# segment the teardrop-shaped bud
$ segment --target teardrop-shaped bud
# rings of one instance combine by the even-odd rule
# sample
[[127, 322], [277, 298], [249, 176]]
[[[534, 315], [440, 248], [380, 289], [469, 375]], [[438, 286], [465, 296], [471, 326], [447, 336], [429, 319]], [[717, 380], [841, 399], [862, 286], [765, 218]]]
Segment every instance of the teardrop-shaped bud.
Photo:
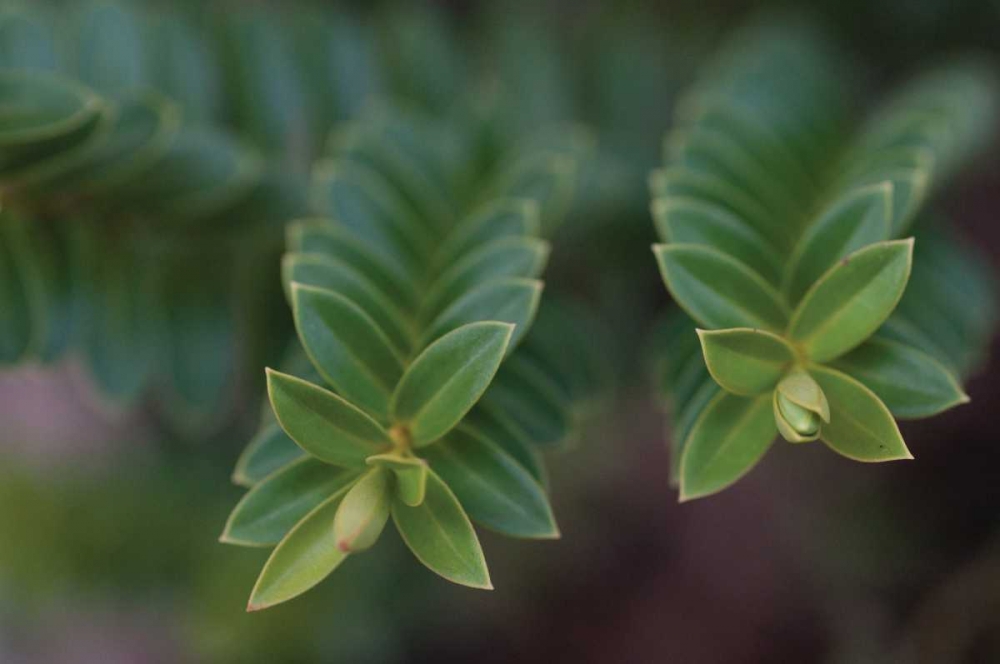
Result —
[[385, 526], [390, 512], [391, 502], [390, 473], [385, 468], [375, 467], [359, 479], [345, 496], [336, 514], [333, 525], [335, 540], [339, 549], [346, 553], [359, 552], [371, 547], [377, 540]]
[[808, 442], [816, 439], [819, 435], [822, 421], [819, 415], [793, 402], [776, 389], [773, 396], [774, 417], [779, 431], [786, 440], [793, 443]]

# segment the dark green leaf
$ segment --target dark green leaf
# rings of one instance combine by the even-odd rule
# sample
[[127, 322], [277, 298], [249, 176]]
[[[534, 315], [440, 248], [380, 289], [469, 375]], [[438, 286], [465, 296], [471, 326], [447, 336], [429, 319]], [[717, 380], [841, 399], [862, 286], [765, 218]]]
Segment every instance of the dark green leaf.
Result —
[[232, 477], [233, 483], [249, 488], [256, 484], [273, 472], [301, 458], [307, 454], [281, 428], [275, 421], [262, 427], [246, 447], [238, 459]]
[[661, 274], [675, 300], [698, 322], [711, 329], [742, 327], [759, 328], [780, 333], [788, 322], [788, 311], [779, 294], [761, 277], [740, 262], [712, 248], [696, 245], [670, 244], [654, 246], [654, 252], [659, 263]]
[[382, 421], [388, 417], [390, 395], [403, 373], [402, 361], [376, 323], [356, 305], [346, 298], [334, 292], [293, 283], [292, 288], [293, 309], [297, 332], [307, 353], [322, 376], [345, 398]]
[[511, 536], [530, 538], [554, 538], [560, 535], [544, 490], [525, 469], [496, 445], [472, 431], [460, 426], [448, 434], [445, 438], [426, 448], [423, 454], [432, 467], [454, 492], [471, 518], [479, 524]]
[[887, 339], [873, 338], [836, 360], [833, 367], [855, 378], [874, 392], [897, 418], [921, 418], [930, 416], [969, 401], [954, 375], [932, 356], [916, 348]]

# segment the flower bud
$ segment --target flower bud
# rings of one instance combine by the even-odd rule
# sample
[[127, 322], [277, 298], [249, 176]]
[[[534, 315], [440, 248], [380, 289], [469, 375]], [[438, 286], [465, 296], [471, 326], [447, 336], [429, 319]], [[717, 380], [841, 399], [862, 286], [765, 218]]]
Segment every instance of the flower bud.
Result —
[[359, 552], [371, 547], [377, 540], [385, 526], [390, 512], [390, 472], [381, 467], [375, 467], [359, 479], [347, 493], [336, 513], [333, 526], [335, 539], [338, 548], [345, 553]]
[[792, 402], [776, 389], [774, 399], [774, 414], [776, 423], [780, 433], [787, 441], [795, 443], [813, 441], [819, 436], [822, 420], [818, 414]]

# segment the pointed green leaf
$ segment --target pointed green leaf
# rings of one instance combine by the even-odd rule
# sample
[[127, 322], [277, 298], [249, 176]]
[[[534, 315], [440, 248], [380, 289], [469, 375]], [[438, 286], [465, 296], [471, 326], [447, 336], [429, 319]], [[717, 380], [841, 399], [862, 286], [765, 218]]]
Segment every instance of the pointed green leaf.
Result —
[[513, 237], [494, 241], [467, 255], [444, 272], [433, 284], [427, 294], [420, 312], [420, 321], [431, 321], [442, 311], [464, 294], [487, 281], [508, 277], [518, 278], [535, 278], [540, 274], [548, 258], [549, 244], [541, 240], [523, 237]]
[[809, 358], [816, 362], [827, 362], [854, 348], [874, 333], [889, 316], [901, 298], [909, 277], [912, 261], [913, 239], [874, 244], [844, 258], [811, 287], [794, 313], [789, 328], [788, 337], [802, 345]]
[[753, 468], [769, 448], [777, 433], [772, 413], [771, 394], [751, 398], [720, 392], [704, 409], [692, 429], [686, 442], [681, 462], [680, 487], [680, 501], [685, 501], [717, 493], [734, 483]]
[[355, 304], [335, 292], [293, 283], [292, 288], [293, 310], [298, 335], [307, 353], [322, 376], [345, 398], [379, 419], [386, 419], [392, 390], [402, 375], [402, 362], [377, 324]]
[[917, 418], [928, 417], [969, 401], [954, 375], [942, 364], [932, 356], [917, 348], [895, 341], [875, 337], [833, 362], [833, 367], [855, 378], [874, 392], [897, 418]]
[[333, 525], [336, 513], [341, 504], [345, 490], [326, 499], [300, 520], [275, 548], [264, 567], [252, 591], [247, 611], [255, 611], [264, 609], [291, 599], [310, 589], [324, 579], [346, 559], [347, 555], [337, 547]]
[[529, 538], [557, 538], [559, 534], [546, 494], [534, 478], [519, 464], [496, 445], [460, 425], [443, 439], [424, 449], [424, 455], [431, 466], [453, 491], [472, 520], [486, 527], [511, 536]]
[[437, 440], [455, 426], [482, 395], [492, 380], [503, 358], [514, 328], [511, 324], [487, 321], [469, 324], [452, 331], [434, 342], [415, 359], [399, 382], [392, 398], [391, 411], [394, 421], [408, 427], [414, 445], [418, 447]]
[[243, 451], [237, 461], [232, 478], [235, 484], [249, 488], [256, 484], [273, 472], [303, 457], [306, 453], [284, 431], [277, 422], [273, 422], [261, 428]]
[[570, 405], [551, 378], [530, 357], [517, 353], [505, 362], [483, 399], [484, 406], [494, 410], [506, 417], [533, 445], [550, 447], [565, 442], [572, 430], [569, 411]]
[[480, 209], [459, 223], [447, 237], [436, 254], [434, 264], [440, 266], [448, 266], [460, 260], [477, 249], [494, 241], [509, 237], [536, 236], [539, 231], [539, 211], [537, 202], [527, 199], [499, 199], [488, 203]]
[[408, 353], [412, 344], [411, 324], [393, 301], [362, 274], [338, 259], [316, 254], [286, 253], [282, 259], [282, 278], [287, 297], [291, 302], [291, 283], [296, 283], [334, 291], [350, 300], [369, 316], [387, 336], [399, 353]]
[[329, 464], [347, 467], [362, 467], [368, 457], [390, 447], [393, 443], [387, 432], [368, 415], [333, 393], [300, 379], [268, 369], [267, 374], [268, 394], [278, 422], [290, 437], [309, 454]]
[[698, 199], [680, 196], [656, 198], [651, 208], [660, 238], [667, 243], [691, 244], [710, 246], [742, 262], [772, 283], [778, 283], [780, 278], [780, 259], [758, 233], [725, 208]]
[[263, 480], [243, 496], [230, 515], [220, 540], [225, 543], [246, 546], [271, 546], [279, 542], [292, 527], [311, 510], [332, 495], [345, 492], [358, 475], [358, 471], [337, 469], [311, 458], [304, 458], [280, 469]]
[[782, 331], [788, 320], [788, 312], [780, 296], [764, 279], [740, 262], [712, 248], [696, 245], [670, 244], [654, 246], [662, 277], [675, 300], [694, 318], [704, 326], [713, 329], [741, 327], [759, 328], [776, 332]]
[[420, 349], [453, 330], [470, 323], [488, 320], [504, 322], [515, 325], [514, 332], [507, 349], [508, 354], [513, 351], [529, 329], [537, 311], [543, 287], [542, 281], [528, 279], [499, 279], [488, 282], [469, 291], [441, 313], [431, 324], [417, 345]]
[[735, 394], [746, 396], [757, 395], [774, 387], [795, 359], [794, 351], [783, 338], [771, 333], [747, 327], [714, 331], [698, 330], [706, 365], [713, 378], [726, 390]]
[[813, 283], [839, 260], [866, 246], [889, 238], [893, 199], [892, 183], [887, 182], [876, 185], [860, 188], [839, 199], [814, 222], [807, 229], [792, 255], [786, 279], [785, 291], [791, 302], [798, 302]]
[[493, 589], [480, 544], [470, 521], [458, 500], [446, 484], [431, 470], [428, 474], [425, 500], [418, 506], [413, 508], [400, 501], [394, 501], [392, 507], [393, 519], [404, 541], [420, 562], [434, 572], [454, 583], [480, 589]]
[[689, 439], [691, 430], [707, 406], [722, 390], [718, 383], [705, 371], [701, 381], [693, 391], [689, 399], [683, 405], [673, 409], [673, 425], [668, 434], [670, 442], [670, 485], [678, 488], [680, 484], [681, 463], [683, 456], [683, 452]]
[[374, 456], [367, 458], [368, 465], [375, 465], [387, 468], [394, 473], [396, 481], [396, 495], [407, 505], [413, 507], [419, 506], [423, 502], [426, 492], [428, 465], [423, 459], [411, 456], [402, 456], [393, 452]]
[[373, 546], [382, 532], [389, 517], [392, 491], [390, 471], [380, 467], [375, 467], [358, 479], [345, 495], [336, 514], [333, 526], [337, 547], [345, 553], [354, 553], [363, 551]]
[[296, 253], [315, 254], [344, 263], [369, 279], [373, 285], [386, 294], [405, 311], [413, 311], [417, 302], [417, 293], [409, 276], [397, 265], [386, 260], [373, 252], [347, 229], [329, 220], [315, 219], [297, 221], [288, 226], [287, 237], [288, 251]]
[[829, 368], [814, 366], [809, 370], [822, 388], [829, 402], [830, 410], [830, 421], [822, 426], [821, 438], [831, 449], [850, 459], [867, 462], [887, 461], [913, 458], [906, 446], [891, 413], [872, 391], [850, 376]]
[[483, 400], [463, 419], [462, 426], [489, 440], [502, 449], [524, 467], [543, 487], [547, 487], [548, 481], [547, 474], [541, 454], [532, 447], [530, 439], [511, 419]]

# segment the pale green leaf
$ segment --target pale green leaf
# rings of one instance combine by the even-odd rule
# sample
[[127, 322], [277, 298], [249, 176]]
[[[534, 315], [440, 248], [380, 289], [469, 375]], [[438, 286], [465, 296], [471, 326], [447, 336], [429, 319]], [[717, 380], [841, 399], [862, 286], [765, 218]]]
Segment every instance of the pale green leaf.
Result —
[[783, 338], [769, 332], [748, 328], [735, 328], [715, 331], [698, 330], [705, 362], [712, 377], [727, 391], [744, 396], [752, 396], [772, 389], [795, 359], [794, 351]]
[[480, 589], [492, 589], [484, 556], [473, 526], [458, 500], [442, 479], [431, 470], [428, 474], [425, 499], [418, 507], [411, 507], [398, 500], [393, 502], [392, 509], [393, 519], [404, 541], [420, 562], [434, 572], [454, 583]]
[[399, 382], [392, 398], [391, 411], [394, 422], [407, 426], [414, 445], [419, 447], [437, 440], [455, 426], [483, 394], [499, 367], [513, 332], [513, 324], [486, 321], [465, 325], [445, 335], [432, 344], [415, 359]]

